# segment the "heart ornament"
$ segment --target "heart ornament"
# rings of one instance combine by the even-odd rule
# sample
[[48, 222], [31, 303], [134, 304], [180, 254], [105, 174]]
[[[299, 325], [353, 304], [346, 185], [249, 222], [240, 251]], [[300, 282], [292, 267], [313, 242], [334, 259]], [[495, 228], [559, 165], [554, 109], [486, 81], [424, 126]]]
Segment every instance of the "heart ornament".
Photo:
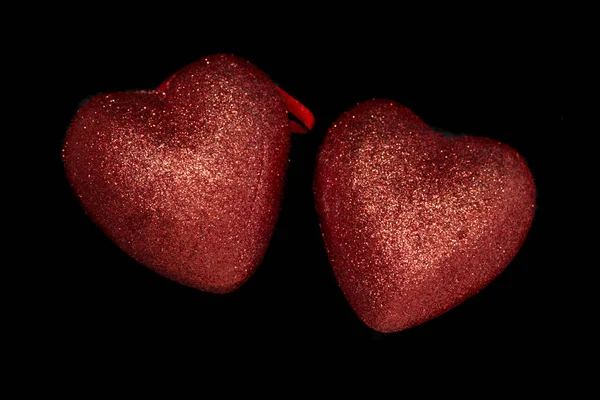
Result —
[[288, 110], [296, 112], [309, 129], [314, 122], [311, 113], [279, 88], [259, 69], [246, 61], [232, 55], [214, 55], [191, 64], [175, 74], [154, 91], [113, 93], [96, 96], [79, 109], [69, 128], [63, 149], [63, 160], [68, 180], [90, 218], [127, 254], [158, 273], [182, 284], [213, 293], [228, 293], [240, 287], [252, 274], [263, 259], [277, 219], [288, 160], [291, 131], [305, 131], [301, 125], [288, 119]]
[[536, 191], [532, 176], [522, 157], [508, 146], [486, 138], [472, 137], [445, 138], [434, 132], [407, 108], [388, 100], [372, 100], [360, 104], [343, 114], [328, 131], [319, 152], [314, 183], [316, 206], [329, 259], [335, 276], [350, 305], [362, 321], [375, 330], [382, 332], [401, 331], [441, 315], [481, 290], [503, 271], [515, 256], [524, 241], [533, 219]]

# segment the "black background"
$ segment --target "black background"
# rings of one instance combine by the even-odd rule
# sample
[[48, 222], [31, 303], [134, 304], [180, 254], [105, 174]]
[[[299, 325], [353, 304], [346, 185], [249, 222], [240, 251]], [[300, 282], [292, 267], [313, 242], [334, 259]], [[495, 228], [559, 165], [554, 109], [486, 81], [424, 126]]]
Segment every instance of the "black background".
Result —
[[[53, 110], [46, 119], [48, 145], [44, 148], [49, 160], [47, 187], [50, 221], [45, 242], [51, 246], [45, 256], [53, 266], [51, 292], [47, 299], [52, 328], [87, 345], [99, 339], [125, 343], [140, 339], [161, 343], [225, 339], [248, 343], [257, 339], [300, 341], [345, 340], [376, 340], [406, 344], [419, 336], [448, 344], [458, 339], [533, 343], [551, 331], [559, 300], [549, 284], [556, 279], [558, 266], [548, 262], [548, 239], [554, 225], [550, 215], [551, 158], [542, 144], [546, 138], [560, 134], [563, 119], [560, 86], [546, 40], [535, 37], [509, 38], [503, 34], [482, 38], [470, 31], [458, 38], [439, 32], [433, 42], [422, 43], [404, 32], [353, 29], [343, 33], [313, 36], [277, 25], [277, 29], [262, 34], [234, 33], [226, 26], [210, 31], [165, 32], [140, 23], [127, 30], [108, 29], [110, 20], [100, 29], [92, 29], [83, 22], [52, 41], [54, 70], [42, 76], [48, 86], [45, 95]], [[60, 157], [62, 142], [72, 116], [80, 105], [94, 94], [154, 88], [174, 72], [205, 55], [222, 52], [236, 54], [255, 64], [314, 113], [318, 123], [309, 135], [294, 135], [282, 210], [263, 264], [242, 288], [230, 295], [207, 294], [177, 284], [155, 274], [125, 255], [89, 220], [68, 186]], [[344, 110], [375, 96], [389, 98], [402, 103], [434, 127], [456, 133], [490, 137], [511, 145], [527, 160], [536, 181], [539, 199], [534, 222], [525, 245], [505, 272], [479, 294], [439, 318], [401, 333], [381, 334], [368, 329], [351, 311], [333, 277], [322, 243], [311, 188], [316, 152], [327, 129]]]

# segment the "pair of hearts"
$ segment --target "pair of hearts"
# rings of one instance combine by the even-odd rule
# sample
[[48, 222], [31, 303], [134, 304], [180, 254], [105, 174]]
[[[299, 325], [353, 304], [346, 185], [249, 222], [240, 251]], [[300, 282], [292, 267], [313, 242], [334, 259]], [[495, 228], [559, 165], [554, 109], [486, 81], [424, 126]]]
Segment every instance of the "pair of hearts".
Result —
[[[310, 114], [251, 63], [231, 55], [214, 55], [182, 68], [155, 91], [106, 94], [94, 97], [79, 110], [71, 123], [63, 149], [64, 165], [69, 182], [91, 219], [127, 254], [163, 276], [203, 291], [225, 293], [236, 290], [251, 276], [264, 257], [279, 211], [289, 153], [291, 131], [302, 131], [301, 125], [289, 121], [288, 110], [299, 113], [309, 129], [313, 123]], [[382, 332], [400, 331], [438, 316], [481, 290], [508, 265], [522, 244], [533, 219], [536, 186], [524, 161], [512, 148], [488, 139], [472, 137], [442, 138], [405, 107], [388, 100], [369, 100], [344, 113], [329, 130], [319, 152], [314, 183], [315, 199], [328, 256], [338, 283], [352, 308], [369, 327]]]

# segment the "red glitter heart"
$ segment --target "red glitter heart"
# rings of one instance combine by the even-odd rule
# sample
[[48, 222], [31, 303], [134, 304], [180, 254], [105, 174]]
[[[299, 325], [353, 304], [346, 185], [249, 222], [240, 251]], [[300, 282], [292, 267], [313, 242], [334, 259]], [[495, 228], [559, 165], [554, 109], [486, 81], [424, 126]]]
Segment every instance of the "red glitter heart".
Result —
[[330, 262], [341, 289], [357, 315], [371, 328], [383, 332], [399, 331], [423, 323], [449, 310], [484, 288], [510, 263], [524, 241], [534, 215], [535, 187], [531, 174], [523, 159], [510, 147], [489, 139], [474, 137], [445, 138], [434, 132], [407, 108], [388, 100], [373, 100], [361, 104], [343, 114], [329, 130], [319, 153], [314, 185], [317, 209]]
[[121, 249], [141, 263], [171, 280], [205, 291], [219, 293], [231, 292], [242, 285], [252, 274], [263, 259], [278, 216], [290, 146], [290, 129], [299, 131], [303, 129], [298, 123], [289, 121], [286, 106], [297, 112], [310, 130], [314, 122], [311, 113], [280, 89], [259, 69], [246, 61], [230, 55], [217, 55], [205, 58], [188, 66], [172, 76], [155, 91], [106, 94], [94, 97], [78, 111], [71, 124], [63, 150], [63, 159], [67, 177], [89, 216]]

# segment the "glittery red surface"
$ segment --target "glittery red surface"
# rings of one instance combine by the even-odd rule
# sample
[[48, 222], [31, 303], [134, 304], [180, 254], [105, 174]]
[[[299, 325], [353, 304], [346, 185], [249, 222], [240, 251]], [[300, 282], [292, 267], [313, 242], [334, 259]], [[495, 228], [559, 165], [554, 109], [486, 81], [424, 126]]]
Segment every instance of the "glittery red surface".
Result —
[[361, 104], [342, 115], [329, 130], [319, 153], [314, 185], [317, 209], [330, 262], [341, 289], [357, 315], [370, 327], [381, 332], [399, 331], [423, 323], [449, 310], [484, 288], [510, 263], [524, 241], [534, 215], [535, 187], [531, 174], [523, 159], [511, 147], [489, 139], [474, 137], [444, 138], [433, 132], [407, 108], [388, 100], [373, 100]]
[[138, 261], [164, 276], [181, 283], [204, 291], [223, 293], [235, 290], [248, 279], [263, 259], [278, 215], [290, 147], [290, 133], [285, 105], [274, 84], [264, 73], [246, 61], [233, 56], [219, 55], [205, 58], [182, 69], [155, 91], [106, 94], [94, 97], [79, 110], [71, 124], [63, 150], [64, 164], [68, 179], [91, 219], [122, 249]]

